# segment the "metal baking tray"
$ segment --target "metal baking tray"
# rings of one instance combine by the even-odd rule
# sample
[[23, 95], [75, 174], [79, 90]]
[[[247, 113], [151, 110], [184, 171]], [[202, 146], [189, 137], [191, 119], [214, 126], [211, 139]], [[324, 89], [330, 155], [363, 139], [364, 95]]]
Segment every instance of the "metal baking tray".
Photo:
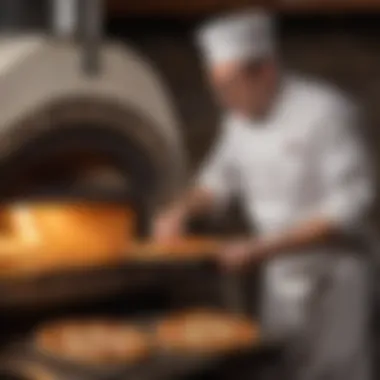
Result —
[[[250, 350], [246, 348], [225, 353], [189, 355], [157, 350], [143, 361], [132, 365], [122, 363], [113, 365], [93, 365], [84, 363], [80, 363], [59, 357], [55, 356], [36, 347], [32, 337], [28, 341], [25, 345], [26, 349], [35, 360], [55, 369], [61, 373], [74, 373], [84, 378], [91, 377], [110, 379], [117, 378], [120, 376], [130, 379], [144, 380], [145, 379], [166, 379], [182, 375], [190, 374], [214, 365], [229, 356], [240, 355], [248, 351], [254, 351], [261, 350], [261, 342], [257, 346], [253, 344]], [[156, 323], [163, 314], [158, 314], [154, 316], [141, 316], [137, 318], [129, 321], [139, 327], [148, 334], [152, 332]]]

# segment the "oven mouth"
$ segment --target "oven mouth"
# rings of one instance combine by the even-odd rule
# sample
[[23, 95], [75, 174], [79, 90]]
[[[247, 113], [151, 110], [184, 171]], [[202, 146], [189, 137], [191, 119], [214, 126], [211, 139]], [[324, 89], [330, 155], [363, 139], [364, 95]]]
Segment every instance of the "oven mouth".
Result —
[[[54, 168], [50, 172], [62, 174], [62, 158], [71, 157], [72, 163], [71, 168], [77, 168], [75, 155], [86, 153], [88, 159], [91, 155], [103, 166], [110, 166], [114, 172], [125, 181], [130, 179], [131, 191], [149, 200], [151, 208], [162, 202], [166, 202], [180, 185], [182, 166], [182, 157], [175, 145], [175, 135], [171, 136], [162, 123], [133, 106], [124, 104], [116, 99], [107, 97], [82, 95], [56, 98], [32, 111], [21, 112], [18, 118], [4, 126], [1, 132], [0, 147], [0, 201], [20, 197], [45, 197], [52, 194], [56, 199], [75, 196], [80, 198], [93, 197], [94, 189], [103, 194], [102, 198], [115, 198], [109, 188], [101, 192], [98, 186], [82, 186], [58, 179], [54, 180], [54, 175], [50, 177], [50, 183], [35, 181], [42, 172], [45, 176], [48, 166]], [[121, 186], [116, 186], [120, 195]]]
[[7, 205], [21, 203], [47, 203], [72, 204], [105, 205], [109, 204], [129, 208], [135, 216], [135, 229], [137, 238], [144, 238], [149, 232], [149, 217], [152, 211], [150, 204], [159, 187], [159, 169], [151, 152], [123, 134], [104, 125], [83, 124], [58, 127], [41, 133], [29, 139], [23, 147], [8, 157], [0, 167], [0, 204]]
[[21, 199], [87, 200], [118, 202], [128, 201], [132, 198], [148, 198], [157, 191], [158, 183], [158, 169], [153, 157], [135, 142], [119, 132], [100, 125], [73, 125], [41, 133], [36, 137], [31, 138], [21, 149], [11, 155], [7, 159], [0, 167], [0, 200], [5, 201]]

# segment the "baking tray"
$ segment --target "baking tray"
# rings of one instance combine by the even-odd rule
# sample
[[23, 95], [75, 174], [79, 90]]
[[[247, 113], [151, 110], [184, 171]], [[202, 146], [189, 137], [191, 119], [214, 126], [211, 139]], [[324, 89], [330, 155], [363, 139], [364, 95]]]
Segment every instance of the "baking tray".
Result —
[[[78, 363], [55, 356], [36, 348], [33, 337], [29, 335], [27, 339], [15, 343], [8, 347], [7, 351], [0, 363], [20, 361], [40, 366], [47, 369], [49, 373], [54, 373], [56, 380], [116, 380], [122, 378], [127, 378], [131, 380], [166, 380], [196, 373], [200, 371], [210, 369], [222, 362], [244, 356], [259, 355], [277, 350], [278, 346], [262, 337], [257, 344], [253, 344], [251, 348], [246, 348], [218, 354], [187, 355], [183, 355], [166, 352], [157, 352], [142, 362], [133, 365], [123, 364], [98, 366]], [[142, 315], [136, 319], [132, 318], [125, 319], [129, 323], [133, 323], [150, 333], [156, 321], [162, 317], [162, 313], [148, 315]], [[94, 317], [90, 319], [98, 319]]]
[[[130, 365], [121, 363], [114, 365], [94, 365], [76, 362], [55, 356], [36, 347], [31, 337], [25, 345], [27, 350], [37, 361], [57, 370], [61, 373], [74, 373], [85, 378], [89, 377], [109, 379], [117, 378], [120, 376], [130, 379], [135, 379], [140, 380], [147, 379], [165, 379], [177, 376], [189, 374], [217, 364], [219, 361], [227, 359], [226, 357], [244, 354], [245, 352], [265, 349], [265, 345], [259, 344], [254, 344], [249, 348], [244, 348], [222, 353], [193, 355], [179, 354], [156, 349], [147, 359], [138, 363]], [[158, 314], [154, 316], [150, 315], [130, 320], [127, 322], [140, 328], [148, 334], [152, 332], [157, 321], [162, 318], [162, 314]]]

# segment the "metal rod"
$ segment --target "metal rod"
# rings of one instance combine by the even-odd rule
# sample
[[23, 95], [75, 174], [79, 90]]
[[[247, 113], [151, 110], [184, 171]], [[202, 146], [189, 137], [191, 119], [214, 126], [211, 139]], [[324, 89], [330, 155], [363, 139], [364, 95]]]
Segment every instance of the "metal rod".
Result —
[[99, 74], [100, 68], [100, 51], [99, 47], [101, 43], [104, 9], [104, 0], [78, 0], [80, 19], [80, 38], [82, 45], [83, 52], [82, 61], [82, 66], [85, 73], [91, 76]]

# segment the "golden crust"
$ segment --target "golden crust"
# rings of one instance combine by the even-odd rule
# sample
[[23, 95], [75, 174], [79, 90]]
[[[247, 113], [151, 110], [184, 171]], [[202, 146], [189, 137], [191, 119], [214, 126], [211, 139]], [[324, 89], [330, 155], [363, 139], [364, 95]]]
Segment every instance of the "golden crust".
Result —
[[151, 352], [151, 346], [149, 337], [137, 327], [114, 321], [68, 321], [58, 322], [45, 326], [37, 332], [35, 341], [37, 348], [41, 351], [59, 358], [89, 365], [96, 365], [135, 364], [143, 360], [149, 356]]
[[158, 323], [156, 329], [156, 340], [159, 347], [163, 350], [181, 353], [201, 354], [210, 353], [217, 353], [242, 349], [251, 347], [258, 341], [258, 327], [250, 321], [242, 317], [214, 311], [202, 310], [195, 310], [177, 314], [167, 318]]
[[0, 238], [0, 276], [25, 275], [54, 270], [63, 270], [69, 268], [106, 265], [121, 262], [124, 258], [123, 251], [129, 241], [136, 236], [136, 216], [133, 210], [122, 206], [88, 202], [73, 202], [64, 203], [54, 202], [23, 202], [5, 205], [3, 211], [0, 215], [0, 228], [2, 227]]

